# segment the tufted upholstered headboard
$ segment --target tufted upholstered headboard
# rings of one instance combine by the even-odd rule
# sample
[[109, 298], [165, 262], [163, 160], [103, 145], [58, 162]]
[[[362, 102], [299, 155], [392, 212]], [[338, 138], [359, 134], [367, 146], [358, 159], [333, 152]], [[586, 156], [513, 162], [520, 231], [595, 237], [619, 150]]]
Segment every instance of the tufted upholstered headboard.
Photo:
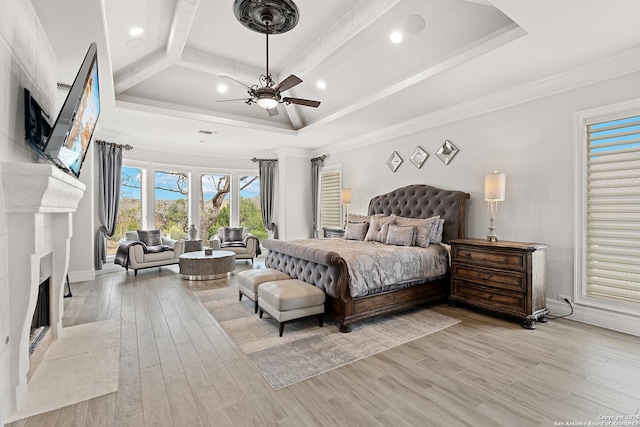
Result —
[[444, 221], [443, 240], [446, 244], [453, 239], [465, 237], [464, 231], [465, 223], [465, 213], [466, 201], [470, 198], [470, 194], [460, 191], [452, 191], [440, 189], [429, 185], [416, 184], [399, 188], [388, 193], [373, 197], [369, 202], [368, 215], [381, 214], [387, 215], [394, 214], [404, 217], [413, 218], [428, 218], [439, 214]]

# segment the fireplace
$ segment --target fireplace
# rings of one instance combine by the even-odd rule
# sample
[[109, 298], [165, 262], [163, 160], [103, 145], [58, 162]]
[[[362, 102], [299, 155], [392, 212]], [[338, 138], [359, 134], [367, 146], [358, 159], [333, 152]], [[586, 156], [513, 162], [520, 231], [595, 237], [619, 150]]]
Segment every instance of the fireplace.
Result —
[[70, 241], [73, 228], [72, 215], [85, 192], [85, 184], [49, 164], [22, 163], [2, 163], [0, 170], [2, 177], [1, 183], [4, 196], [4, 213], [7, 219], [6, 243], [8, 247], [7, 262], [9, 290], [9, 332], [7, 354], [9, 378], [8, 389], [2, 396], [7, 405], [2, 407], [0, 422], [9, 414], [16, 411], [26, 392], [28, 382], [51, 343], [61, 337], [64, 287], [69, 265]]
[[50, 325], [50, 288], [50, 278], [47, 278], [44, 282], [39, 285], [36, 306], [31, 324], [29, 346], [29, 354], [32, 355], [40, 342], [48, 330]]

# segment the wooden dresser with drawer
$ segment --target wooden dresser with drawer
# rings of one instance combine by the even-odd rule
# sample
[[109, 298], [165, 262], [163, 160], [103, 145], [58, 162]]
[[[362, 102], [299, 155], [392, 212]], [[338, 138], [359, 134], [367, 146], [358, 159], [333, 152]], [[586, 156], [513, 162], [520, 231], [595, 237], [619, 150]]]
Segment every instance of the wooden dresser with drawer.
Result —
[[454, 306], [459, 302], [520, 319], [524, 328], [535, 329], [536, 321], [546, 322], [546, 257], [547, 245], [531, 243], [503, 241], [491, 242], [481, 239], [458, 239], [450, 241], [452, 258], [451, 273], [451, 286], [450, 305]]

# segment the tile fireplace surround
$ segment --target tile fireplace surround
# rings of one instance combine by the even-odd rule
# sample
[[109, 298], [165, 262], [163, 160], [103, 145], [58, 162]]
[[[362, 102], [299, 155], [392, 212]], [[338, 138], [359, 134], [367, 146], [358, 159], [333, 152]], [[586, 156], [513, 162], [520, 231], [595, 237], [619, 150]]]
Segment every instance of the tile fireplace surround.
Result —
[[[0, 425], [10, 413], [16, 411], [26, 392], [27, 386], [27, 375], [30, 369], [29, 352], [29, 337], [32, 317], [35, 309], [42, 269], [50, 270], [51, 284], [50, 330], [54, 341], [60, 338], [62, 331], [63, 297], [64, 291], [63, 287], [68, 270], [72, 227], [72, 214], [77, 208], [86, 188], [84, 184], [52, 165], [29, 163], [6, 163], [1, 164], [2, 188], [7, 225], [9, 299], [10, 305], [8, 354], [10, 378], [8, 382], [9, 390], [3, 390], [3, 412], [0, 416]], [[42, 259], [53, 261], [43, 263]]]

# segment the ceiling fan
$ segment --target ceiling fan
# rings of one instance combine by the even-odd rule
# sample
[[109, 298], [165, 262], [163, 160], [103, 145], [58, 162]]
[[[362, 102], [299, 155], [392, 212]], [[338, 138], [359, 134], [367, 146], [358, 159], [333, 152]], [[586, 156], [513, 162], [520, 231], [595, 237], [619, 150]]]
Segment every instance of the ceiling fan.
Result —
[[279, 114], [276, 108], [279, 103], [294, 104], [316, 108], [320, 105], [320, 101], [292, 97], [282, 96], [282, 93], [301, 83], [301, 79], [293, 74], [276, 84], [269, 72], [269, 34], [281, 34], [295, 27], [298, 21], [298, 11], [296, 5], [290, 0], [236, 0], [234, 4], [234, 11], [238, 20], [248, 28], [254, 31], [266, 34], [266, 73], [259, 77], [259, 84], [250, 86], [229, 76], [223, 76], [246, 88], [250, 97], [244, 98], [221, 100], [217, 102], [237, 101], [241, 100], [249, 105], [256, 103], [267, 111], [270, 117]]

